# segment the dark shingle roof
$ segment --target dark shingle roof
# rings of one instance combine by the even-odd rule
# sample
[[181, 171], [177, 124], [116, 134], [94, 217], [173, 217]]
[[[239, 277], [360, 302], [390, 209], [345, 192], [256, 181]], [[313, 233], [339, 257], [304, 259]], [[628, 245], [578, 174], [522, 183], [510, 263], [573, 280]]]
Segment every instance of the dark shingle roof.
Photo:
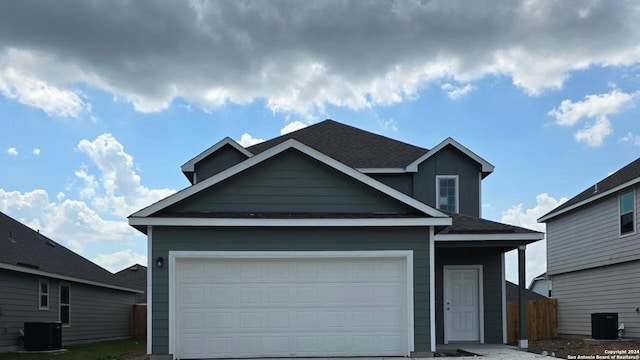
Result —
[[446, 227], [438, 233], [443, 235], [448, 234], [537, 234], [535, 233], [542, 234], [542, 233], [524, 228], [501, 223], [456, 213], [442, 211], [452, 218], [452, 225]]
[[403, 168], [429, 151], [427, 149], [412, 145], [350, 126], [331, 120], [327, 120], [246, 148], [253, 154], [258, 154], [283, 142], [292, 138], [304, 144], [353, 168]]
[[1, 212], [0, 213], [0, 263], [21, 267], [25, 269], [32, 269], [54, 274], [96, 282], [114, 286], [130, 288], [123, 283], [107, 270], [90, 261], [34, 230]]
[[541, 219], [553, 216], [563, 210], [590, 199], [591, 198], [607, 192], [617, 187], [640, 177], [640, 157], [634, 161], [602, 180], [582, 192], [556, 208], [545, 215], [541, 217]]
[[[509, 281], [506, 281], [506, 288], [505, 286], [506, 294], [506, 302], [518, 302], [518, 295], [519, 289], [518, 285], [513, 283]], [[543, 300], [548, 298], [533, 291], [525, 289], [525, 298], [527, 301], [536, 300]]]
[[147, 267], [139, 264], [135, 264], [120, 271], [115, 273], [114, 276], [119, 279], [123, 284], [127, 284], [127, 287], [132, 288], [143, 291], [146, 291], [147, 285]]

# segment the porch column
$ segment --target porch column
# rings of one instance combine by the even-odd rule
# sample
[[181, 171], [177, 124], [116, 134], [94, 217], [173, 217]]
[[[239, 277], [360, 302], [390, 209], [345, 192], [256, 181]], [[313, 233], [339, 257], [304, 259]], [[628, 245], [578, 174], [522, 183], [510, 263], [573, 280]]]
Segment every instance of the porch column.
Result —
[[520, 245], [518, 248], [518, 263], [519, 285], [518, 299], [519, 303], [519, 339], [518, 346], [524, 349], [528, 349], [527, 328], [526, 298], [525, 294], [526, 268], [526, 262], [525, 255], [526, 245]]

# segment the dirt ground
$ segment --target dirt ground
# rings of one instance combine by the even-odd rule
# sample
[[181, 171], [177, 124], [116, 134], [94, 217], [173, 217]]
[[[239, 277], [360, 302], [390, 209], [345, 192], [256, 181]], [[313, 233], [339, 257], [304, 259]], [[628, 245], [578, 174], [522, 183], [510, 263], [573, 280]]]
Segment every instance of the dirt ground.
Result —
[[580, 354], [586, 359], [589, 355], [594, 356], [598, 355], [605, 358], [607, 355], [611, 355], [611, 359], [615, 360], [617, 355], [612, 353], [613, 350], [626, 350], [626, 352], [621, 352], [617, 354], [628, 355], [627, 359], [640, 359], [640, 339], [635, 339], [631, 341], [622, 341], [618, 340], [604, 341], [587, 341], [579, 339], [553, 339], [549, 340], [530, 341], [528, 351], [532, 353], [540, 354], [545, 350], [549, 356], [553, 355], [558, 358], [568, 359], [568, 355], [574, 356], [573, 359], [580, 359]]

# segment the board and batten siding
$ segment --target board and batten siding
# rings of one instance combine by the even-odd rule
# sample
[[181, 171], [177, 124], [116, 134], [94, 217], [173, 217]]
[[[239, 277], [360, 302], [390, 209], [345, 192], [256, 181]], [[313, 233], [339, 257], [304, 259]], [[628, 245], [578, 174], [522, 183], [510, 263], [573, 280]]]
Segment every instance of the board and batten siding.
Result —
[[640, 338], [640, 313], [636, 311], [640, 306], [640, 260], [625, 263], [556, 275], [552, 277], [553, 287], [552, 296], [558, 299], [558, 333], [565, 334], [591, 336], [591, 313], [611, 312], [618, 313], [619, 323], [625, 323], [624, 337]]
[[[419, 227], [388, 228], [384, 227], [369, 228], [359, 227], [322, 228], [291, 227], [243, 227], [239, 228], [219, 227], [155, 227], [153, 229], [152, 258], [163, 257], [168, 260], [169, 251], [338, 251], [413, 250], [414, 319], [415, 351], [429, 351], [431, 336], [430, 332], [429, 255], [429, 227]], [[152, 354], [168, 354], [169, 333], [168, 312], [169, 308], [168, 271], [167, 267], [152, 269], [153, 286]]]
[[502, 249], [486, 248], [447, 248], [435, 247], [436, 263], [435, 267], [436, 283], [435, 287], [436, 297], [436, 342], [440, 344], [444, 342], [444, 266], [459, 265], [482, 265], [483, 272], [484, 332], [484, 343], [503, 343], [502, 304]]
[[[621, 262], [640, 259], [640, 232], [637, 228], [640, 224], [640, 204], [639, 187], [635, 187], [636, 197], [636, 234], [620, 236], [619, 221], [619, 192], [552, 219], [547, 222], [547, 273], [551, 275], [609, 265]], [[553, 292], [554, 296], [558, 285], [553, 281]]]
[[[40, 276], [5, 270], [0, 270], [0, 351], [16, 350], [21, 344], [17, 335], [19, 330], [23, 330], [24, 322], [48, 322], [59, 321], [59, 287], [61, 283], [70, 286], [70, 326], [62, 328], [62, 340], [64, 344], [102, 339], [123, 338], [131, 336], [131, 307], [135, 302], [135, 293], [116, 290]], [[49, 289], [49, 305], [48, 310], [39, 310], [39, 279], [48, 279]]]
[[244, 213], [294, 213], [298, 212], [325, 213], [374, 213], [379, 212], [388, 213], [405, 212], [416, 213], [415, 209], [376, 190], [294, 149], [290, 149], [216, 184], [210, 188], [170, 206], [156, 215], [160, 216], [164, 213], [206, 212], [231, 213], [235, 212]]

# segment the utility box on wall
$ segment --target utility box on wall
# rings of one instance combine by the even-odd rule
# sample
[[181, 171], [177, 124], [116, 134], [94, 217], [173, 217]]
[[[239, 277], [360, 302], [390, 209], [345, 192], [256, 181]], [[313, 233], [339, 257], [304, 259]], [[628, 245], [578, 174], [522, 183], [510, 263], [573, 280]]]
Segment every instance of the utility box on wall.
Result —
[[592, 339], [618, 339], [618, 313], [591, 313], [591, 321]]
[[58, 321], [59, 322], [24, 322], [24, 349], [28, 351], [33, 351], [56, 350], [62, 348], [62, 323]]

